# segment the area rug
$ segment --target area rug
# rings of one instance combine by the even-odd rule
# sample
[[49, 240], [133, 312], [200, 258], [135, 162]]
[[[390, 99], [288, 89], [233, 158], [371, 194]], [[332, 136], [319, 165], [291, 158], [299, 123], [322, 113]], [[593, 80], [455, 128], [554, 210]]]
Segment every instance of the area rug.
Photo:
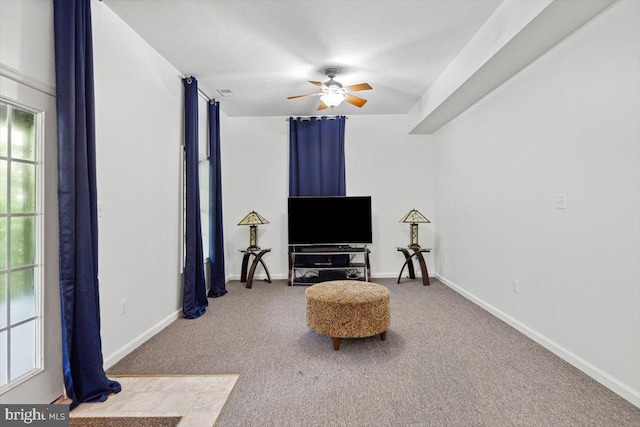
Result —
[[[104, 427], [132, 426], [139, 427], [211, 427], [216, 421], [224, 407], [239, 377], [237, 374], [227, 375], [158, 375], [124, 376], [109, 375], [109, 378], [119, 382], [123, 388], [120, 393], [110, 395], [104, 403], [82, 403], [70, 413], [71, 426]], [[87, 424], [98, 419], [102, 419], [104, 424]], [[76, 424], [76, 420], [80, 420], [81, 424]], [[177, 422], [171, 420], [177, 418]]]

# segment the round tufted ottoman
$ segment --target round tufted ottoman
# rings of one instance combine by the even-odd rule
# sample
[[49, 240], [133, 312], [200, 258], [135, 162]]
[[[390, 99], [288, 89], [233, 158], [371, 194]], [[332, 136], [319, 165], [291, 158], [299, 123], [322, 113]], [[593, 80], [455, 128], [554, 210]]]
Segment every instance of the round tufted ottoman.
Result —
[[367, 337], [379, 334], [381, 341], [385, 339], [386, 332], [390, 324], [390, 291], [382, 285], [366, 282], [344, 280], [324, 282], [314, 285], [306, 289], [306, 311], [307, 323], [310, 329], [320, 334], [327, 335], [333, 338], [334, 350], [339, 350], [340, 338], [352, 338]]

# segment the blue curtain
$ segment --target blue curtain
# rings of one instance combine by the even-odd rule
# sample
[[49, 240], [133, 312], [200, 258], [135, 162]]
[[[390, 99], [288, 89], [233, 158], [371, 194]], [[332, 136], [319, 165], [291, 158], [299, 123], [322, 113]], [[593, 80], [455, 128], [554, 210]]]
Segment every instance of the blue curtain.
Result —
[[210, 297], [220, 297], [227, 293], [225, 279], [224, 241], [223, 236], [222, 205], [221, 165], [220, 146], [220, 128], [219, 103], [212, 99], [208, 104], [209, 136], [209, 151], [210, 155], [209, 164], [209, 209], [210, 213], [209, 220], [209, 253], [211, 273], [211, 278], [210, 289], [208, 295]]
[[83, 402], [105, 401], [109, 394], [119, 392], [121, 388], [119, 383], [107, 379], [104, 371], [101, 345], [98, 270], [98, 249], [94, 101], [91, 15], [90, 0], [54, 0], [54, 17], [57, 124], [59, 233], [61, 313], [63, 363], [63, 374], [67, 396], [72, 400], [71, 409]]
[[306, 119], [296, 118], [290, 118], [290, 152], [289, 175], [289, 196], [346, 196], [345, 175], [344, 138], [346, 120], [344, 116], [329, 119], [328, 117]]
[[184, 117], [185, 135], [185, 183], [186, 199], [185, 261], [183, 291], [183, 312], [185, 317], [192, 319], [200, 317], [205, 313], [208, 302], [206, 292], [206, 286], [204, 270], [204, 258], [201, 229], [198, 162], [199, 162], [198, 147], [198, 96], [197, 81], [194, 76], [183, 79], [185, 99]]

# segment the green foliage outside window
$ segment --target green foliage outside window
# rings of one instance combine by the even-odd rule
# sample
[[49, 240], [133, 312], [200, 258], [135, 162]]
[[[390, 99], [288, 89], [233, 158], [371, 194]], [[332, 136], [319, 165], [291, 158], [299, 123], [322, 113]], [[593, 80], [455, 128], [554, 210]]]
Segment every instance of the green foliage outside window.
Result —
[[[0, 273], [4, 278], [9, 270], [35, 266], [37, 250], [37, 162], [37, 114], [4, 104], [0, 104]], [[33, 280], [24, 280], [25, 274], [12, 274], [10, 281], [11, 298], [32, 294]], [[0, 313], [6, 310], [6, 294], [7, 290], [0, 284]]]

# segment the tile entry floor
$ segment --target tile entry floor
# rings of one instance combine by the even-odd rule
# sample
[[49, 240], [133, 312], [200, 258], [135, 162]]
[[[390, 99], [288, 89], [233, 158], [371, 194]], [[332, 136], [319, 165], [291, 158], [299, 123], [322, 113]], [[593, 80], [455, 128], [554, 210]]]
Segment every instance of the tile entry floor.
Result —
[[125, 376], [109, 375], [109, 378], [119, 382], [122, 387], [122, 392], [115, 394], [111, 394], [105, 402], [99, 403], [87, 403], [81, 404], [70, 413], [70, 417], [148, 417], [179, 416], [183, 417], [178, 427], [210, 427], [214, 425], [238, 379], [239, 375], [177, 376]]

